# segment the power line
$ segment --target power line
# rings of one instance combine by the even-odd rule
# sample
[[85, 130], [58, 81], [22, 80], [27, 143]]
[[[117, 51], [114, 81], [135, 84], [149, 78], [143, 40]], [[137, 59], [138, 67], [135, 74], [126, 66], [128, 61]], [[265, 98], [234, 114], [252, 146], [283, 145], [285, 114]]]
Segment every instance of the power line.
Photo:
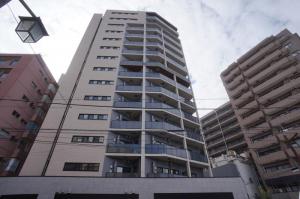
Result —
[[[32, 101], [25, 101], [22, 99], [4, 98], [0, 98], [0, 100], [7, 101], [24, 102], [45, 103], [49, 105], [69, 105], [67, 104], [68, 103], [54, 102], [50, 102]], [[118, 107], [111, 105], [100, 105], [88, 104], [70, 103], [71, 106], [93, 107], [108, 108], [120, 108], [124, 109], [128, 108], [132, 109], [132, 107]], [[277, 107], [266, 107], [261, 110], [271, 109], [276, 109], [295, 108], [300, 108], [300, 106], [289, 106], [283, 107], [285, 106], [281, 106]], [[202, 108], [180, 108], [183, 110], [214, 110], [218, 108], [204, 108], [204, 107]], [[166, 110], [171, 109], [179, 109], [175, 107], [165, 108], [167, 107], [161, 108], [144, 108], [140, 107], [135, 109], [162, 109]], [[259, 110], [261, 109], [255, 108], [232, 108], [234, 107], [230, 108], [234, 110], [239, 110], [243, 109], [248, 110]], [[154, 103], [164, 103], [162, 102], [151, 102]], [[124, 103], [127, 102], [131, 102], [129, 101], [124, 101]], [[120, 101], [116, 101], [114, 102], [118, 102]], [[62, 107], [60, 108], [65, 108], [63, 107]]]

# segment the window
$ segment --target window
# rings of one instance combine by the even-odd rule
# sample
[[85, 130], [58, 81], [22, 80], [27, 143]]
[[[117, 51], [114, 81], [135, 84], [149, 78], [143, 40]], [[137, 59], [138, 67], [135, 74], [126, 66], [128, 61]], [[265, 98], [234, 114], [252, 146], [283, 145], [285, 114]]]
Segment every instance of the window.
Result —
[[83, 120], [107, 120], [108, 118], [108, 114], [79, 114], [78, 119]]
[[110, 17], [111, 20], [128, 20], [135, 21], [138, 19], [134, 18], [120, 18]]
[[29, 98], [25, 95], [24, 94], [22, 98], [25, 102], [29, 102]]
[[9, 136], [9, 132], [3, 129], [0, 129], [0, 138], [8, 138]]
[[20, 116], [20, 114], [16, 111], [14, 110], [12, 113], [12, 115], [16, 117], [17, 118], [21, 117]]
[[272, 145], [272, 146], [265, 148], [264, 148], [257, 150], [257, 154], [260, 156], [264, 156], [270, 154], [281, 150], [281, 147], [278, 145]]
[[107, 30], [104, 32], [109, 33], [122, 33], [124, 31], [116, 30]]
[[103, 40], [116, 41], [118, 41], [122, 39], [120, 38], [103, 38]]
[[110, 49], [117, 50], [121, 48], [117, 46], [116, 46], [100, 46], [100, 49]]
[[72, 142], [81, 143], [104, 143], [104, 136], [73, 136], [72, 138]]
[[107, 25], [111, 26], [124, 26], [124, 24], [114, 24], [113, 25], [112, 23]]
[[110, 101], [111, 100], [111, 96], [98, 96], [86, 95], [84, 98], [84, 100], [99, 101]]
[[112, 71], [116, 68], [113, 67], [93, 67], [93, 71]]
[[66, 162], [64, 165], [63, 171], [99, 171], [99, 168], [100, 164], [98, 163], [76, 163]]
[[114, 81], [108, 80], [89, 80], [89, 84], [93, 84], [108, 85], [113, 85]]
[[101, 60], [110, 59], [111, 60], [116, 59], [119, 57], [117, 56], [97, 56], [97, 59], [103, 59]]
[[37, 88], [37, 86], [32, 80], [31, 85], [33, 89]]

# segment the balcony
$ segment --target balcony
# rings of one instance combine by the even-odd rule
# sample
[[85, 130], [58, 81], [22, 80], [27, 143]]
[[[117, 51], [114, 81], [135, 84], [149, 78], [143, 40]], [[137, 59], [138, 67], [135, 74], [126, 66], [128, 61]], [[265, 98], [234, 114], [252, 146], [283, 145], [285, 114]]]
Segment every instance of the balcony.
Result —
[[195, 103], [182, 97], [179, 97], [179, 100], [183, 103], [194, 108], [195, 107]]
[[142, 102], [140, 101], [115, 101], [114, 103], [114, 107], [121, 108], [142, 108]]
[[133, 66], [142, 66], [143, 64], [143, 62], [141, 61], [122, 61], [121, 60], [120, 65]]
[[140, 121], [124, 121], [116, 120], [112, 120], [111, 123], [111, 128], [124, 129], [141, 129], [142, 125], [142, 122]]
[[147, 177], [152, 178], [173, 178], [171, 177], [175, 178], [182, 177], [188, 177], [184, 175], [173, 174], [169, 173], [149, 173], [148, 172]]
[[110, 178], [136, 178], [140, 177], [140, 174], [138, 173], [129, 173], [113, 172], [106, 172], [105, 177]]
[[165, 111], [169, 112], [169, 113], [177, 115], [179, 118], [181, 115], [180, 110], [175, 107], [169, 105], [164, 103], [158, 102], [146, 102], [146, 108], [151, 109], [163, 109]]
[[143, 38], [144, 36], [144, 34], [135, 34], [127, 33], [126, 32], [125, 37], [134, 37]]
[[116, 90], [119, 91], [142, 91], [142, 86], [134, 85], [117, 85]]
[[168, 68], [163, 64], [162, 63], [153, 61], [154, 62], [146, 62], [146, 66], [150, 66], [159, 67], [163, 69], [164, 69]]
[[162, 37], [159, 35], [152, 35], [154, 34], [151, 35], [147, 34], [146, 36], [147, 40], [148, 38], [151, 39], [157, 39], [161, 41], [162, 41]]
[[107, 153], [130, 153], [139, 154], [141, 151], [141, 145], [139, 144], [108, 144], [107, 147]]
[[162, 87], [158, 86], [148, 86], [147, 88], [146, 86], [146, 91], [149, 92], [160, 92], [176, 100], [178, 99], [178, 95], [177, 94]]
[[194, 131], [186, 130], [186, 133], [187, 137], [192, 139], [197, 140], [202, 142], [203, 140], [203, 138], [201, 134], [200, 135], [200, 131]]
[[123, 51], [122, 49], [122, 54], [139, 55], [143, 55], [143, 51], [141, 50], [130, 50], [124, 49]]
[[208, 163], [208, 161], [207, 157], [203, 154], [197, 151], [189, 151], [190, 159], [193, 160], [197, 161], [204, 162]]
[[126, 30], [144, 30], [144, 27], [136, 26], [131, 26], [129, 27], [130, 26], [126, 27]]
[[199, 123], [199, 121], [198, 117], [196, 117], [191, 114], [184, 112], [183, 111], [184, 118], [188, 120], [192, 121], [196, 123]]
[[124, 45], [135, 46], [142, 46], [145, 44], [142, 42], [136, 42], [130, 41], [126, 41], [125, 40]]
[[186, 150], [184, 149], [179, 148], [171, 146], [170, 146], [163, 144], [146, 144], [145, 147], [145, 153], [148, 154], [159, 154], [170, 155], [182, 158], [186, 158]]
[[153, 72], [146, 72], [146, 77], [152, 77], [162, 79], [169, 83], [169, 84], [174, 85], [175, 85], [175, 81], [171, 79], [166, 76], [163, 75], [159, 73]]
[[194, 94], [193, 93], [191, 89], [180, 84], [177, 84], [177, 87], [184, 92], [190, 95]]
[[147, 47], [148, 46], [152, 46], [159, 47], [163, 48], [163, 45], [161, 43], [157, 42], [146, 42]]
[[166, 122], [158, 122], [150, 121], [146, 121], [146, 129], [161, 129], [169, 131], [183, 131], [183, 129], [179, 126]]
[[160, 56], [163, 60], [165, 57], [166, 56], [162, 53], [158, 51], [147, 50], [146, 53], [146, 55], [151, 55]]
[[119, 76], [130, 77], [143, 77], [143, 73], [141, 72], [133, 72], [123, 71], [119, 71]]

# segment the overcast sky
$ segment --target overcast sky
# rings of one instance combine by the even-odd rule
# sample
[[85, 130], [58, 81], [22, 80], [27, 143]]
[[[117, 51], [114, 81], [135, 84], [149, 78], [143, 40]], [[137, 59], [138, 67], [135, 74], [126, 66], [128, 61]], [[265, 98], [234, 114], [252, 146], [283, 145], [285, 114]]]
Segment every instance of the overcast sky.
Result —
[[[36, 44], [32, 44], [35, 53], [40, 53], [57, 80], [66, 70], [91, 18], [94, 13], [103, 13], [108, 9], [155, 11], [178, 28], [189, 72], [192, 76], [193, 82], [193, 88], [198, 108], [209, 108], [216, 107], [227, 101], [227, 95], [220, 79], [220, 72], [264, 38], [277, 33], [286, 28], [293, 32], [300, 32], [300, 16], [299, 12], [300, 0], [208, 0], [204, 1], [196, 0], [25, 0], [37, 16], [41, 17], [50, 36], [43, 38]], [[34, 53], [29, 45], [22, 43], [14, 31], [17, 24], [7, 5], [0, 9], [0, 53]], [[29, 15], [17, 0], [12, 0], [9, 4], [16, 16], [24, 16]], [[208, 112], [199, 110], [200, 115]]]

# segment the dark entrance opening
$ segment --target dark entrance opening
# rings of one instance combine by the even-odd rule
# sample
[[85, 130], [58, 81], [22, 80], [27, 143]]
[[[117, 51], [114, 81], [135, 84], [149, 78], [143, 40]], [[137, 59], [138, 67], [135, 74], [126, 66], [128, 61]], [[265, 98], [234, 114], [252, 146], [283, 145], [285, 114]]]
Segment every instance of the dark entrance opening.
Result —
[[155, 193], [154, 195], [154, 199], [234, 199], [233, 194], [228, 192], [221, 192], [219, 193]]
[[4, 195], [0, 196], [0, 199], [37, 199], [38, 194], [19, 194], [15, 195]]

